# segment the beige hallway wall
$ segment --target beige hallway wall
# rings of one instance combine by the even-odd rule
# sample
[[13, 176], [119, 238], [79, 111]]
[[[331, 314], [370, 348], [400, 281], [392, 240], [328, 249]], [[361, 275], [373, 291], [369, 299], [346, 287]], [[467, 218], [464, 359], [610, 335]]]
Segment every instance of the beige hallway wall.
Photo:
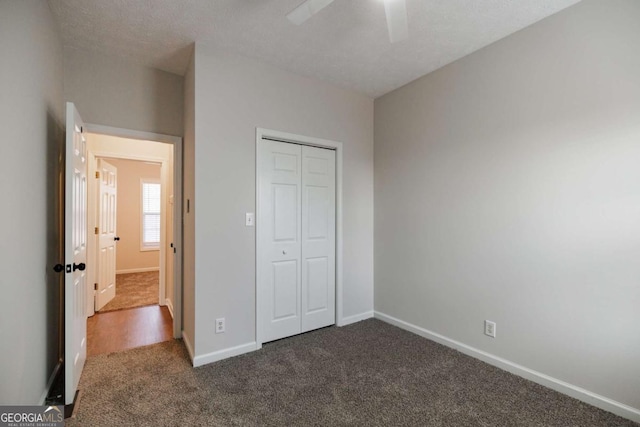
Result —
[[160, 164], [152, 164], [139, 161], [116, 159], [105, 159], [116, 167], [118, 175], [117, 212], [116, 224], [117, 234], [120, 239], [117, 246], [116, 259], [116, 267], [117, 273], [124, 273], [142, 269], [149, 270], [159, 268], [159, 249], [153, 250], [142, 250], [141, 221], [141, 180], [148, 180], [160, 182]]

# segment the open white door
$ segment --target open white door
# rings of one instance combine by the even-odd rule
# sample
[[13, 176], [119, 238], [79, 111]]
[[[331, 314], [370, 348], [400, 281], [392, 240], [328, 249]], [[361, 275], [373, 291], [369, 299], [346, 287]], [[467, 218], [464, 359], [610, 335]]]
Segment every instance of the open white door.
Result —
[[97, 270], [96, 275], [97, 287], [95, 295], [95, 311], [98, 311], [114, 298], [116, 293], [116, 243], [119, 239], [116, 234], [117, 190], [117, 168], [103, 159], [98, 159], [96, 176], [99, 182], [98, 216], [97, 220], [98, 248]]
[[64, 366], [65, 370], [65, 404], [73, 403], [75, 395], [86, 358], [86, 270], [87, 232], [87, 172], [86, 141], [83, 133], [83, 122], [73, 103], [67, 103], [66, 114], [65, 211], [65, 338]]

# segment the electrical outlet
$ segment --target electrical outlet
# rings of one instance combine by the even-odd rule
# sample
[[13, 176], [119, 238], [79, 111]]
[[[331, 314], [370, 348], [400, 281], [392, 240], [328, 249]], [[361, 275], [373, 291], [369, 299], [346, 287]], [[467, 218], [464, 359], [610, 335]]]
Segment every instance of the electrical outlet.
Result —
[[220, 318], [216, 319], [216, 328], [215, 333], [217, 334], [226, 332], [225, 331], [225, 318]]
[[485, 335], [495, 338], [496, 336], [496, 323], [492, 321], [486, 320], [485, 319], [484, 331]]

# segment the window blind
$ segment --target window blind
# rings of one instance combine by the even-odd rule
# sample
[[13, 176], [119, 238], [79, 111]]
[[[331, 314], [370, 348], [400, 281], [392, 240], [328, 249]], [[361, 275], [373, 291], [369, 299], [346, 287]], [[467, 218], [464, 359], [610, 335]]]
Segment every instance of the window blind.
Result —
[[151, 247], [155, 247], [159, 246], [160, 238], [160, 212], [161, 202], [160, 198], [161, 194], [161, 186], [157, 183], [150, 183], [144, 182], [142, 185], [142, 228], [143, 246]]

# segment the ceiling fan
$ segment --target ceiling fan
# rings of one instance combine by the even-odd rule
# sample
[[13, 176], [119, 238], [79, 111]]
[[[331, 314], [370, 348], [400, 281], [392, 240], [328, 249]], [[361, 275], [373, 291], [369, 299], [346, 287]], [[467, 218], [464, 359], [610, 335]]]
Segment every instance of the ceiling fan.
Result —
[[[408, 36], [408, 30], [406, 4], [406, 0], [384, 0], [385, 10], [390, 40], [393, 43], [406, 39]], [[287, 18], [296, 25], [300, 25], [324, 8], [336, 0], [306, 0], [287, 15]]]

